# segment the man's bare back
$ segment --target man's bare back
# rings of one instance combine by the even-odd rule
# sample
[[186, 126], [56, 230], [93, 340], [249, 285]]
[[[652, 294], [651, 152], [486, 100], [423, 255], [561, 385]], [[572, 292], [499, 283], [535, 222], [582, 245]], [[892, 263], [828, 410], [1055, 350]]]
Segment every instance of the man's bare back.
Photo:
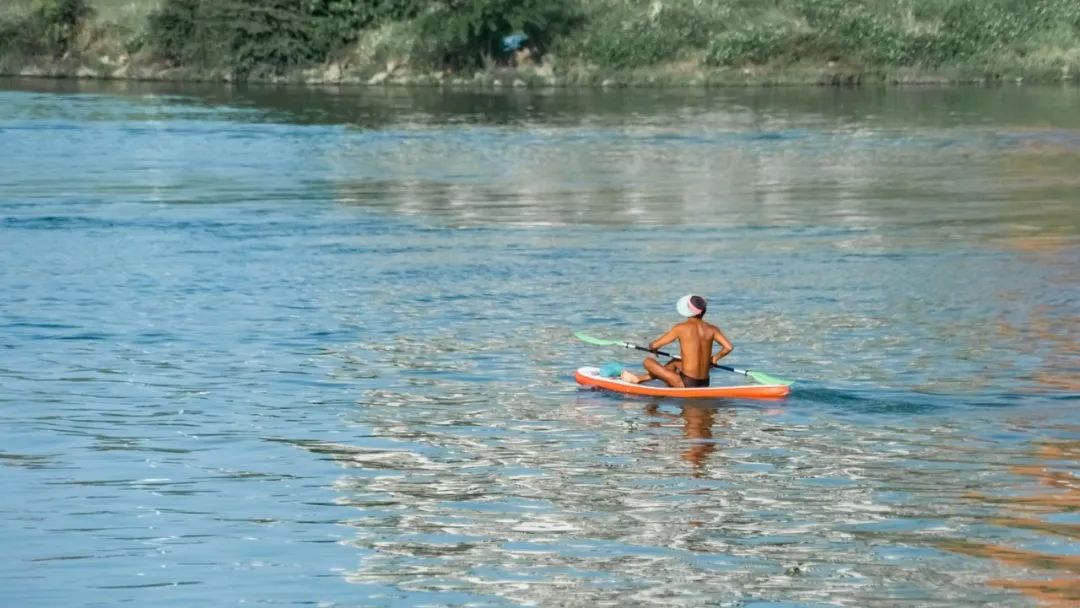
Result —
[[[624, 371], [623, 379], [633, 382], [646, 382], [654, 378], [661, 379], [671, 387], [708, 386], [710, 367], [731, 352], [734, 348], [718, 327], [702, 320], [706, 309], [706, 301], [699, 296], [684, 296], [677, 304], [677, 310], [689, 319], [673, 326], [671, 330], [649, 344], [649, 349], [656, 350], [677, 340], [679, 344], [681, 359], [674, 359], [665, 365], [652, 358], [644, 360], [645, 374], [640, 376]], [[714, 356], [712, 352], [713, 341], [720, 345], [720, 349]]]

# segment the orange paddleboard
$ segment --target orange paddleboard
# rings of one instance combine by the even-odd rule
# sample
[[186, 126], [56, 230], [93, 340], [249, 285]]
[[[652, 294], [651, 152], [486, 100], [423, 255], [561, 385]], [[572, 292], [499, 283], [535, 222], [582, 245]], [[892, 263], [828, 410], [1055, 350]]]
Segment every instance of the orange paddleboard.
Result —
[[575, 372], [575, 379], [579, 384], [626, 394], [662, 397], [687, 398], [724, 398], [767, 399], [788, 396], [791, 387], [783, 385], [763, 385], [717, 386], [690, 388], [676, 388], [654, 384], [636, 384], [619, 379], [601, 376], [597, 367], [582, 367]]

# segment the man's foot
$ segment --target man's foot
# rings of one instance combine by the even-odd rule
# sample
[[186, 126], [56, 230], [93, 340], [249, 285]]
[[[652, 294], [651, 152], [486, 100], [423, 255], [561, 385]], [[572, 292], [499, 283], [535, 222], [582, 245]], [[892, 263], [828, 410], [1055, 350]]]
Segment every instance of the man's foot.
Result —
[[642, 382], [642, 379], [635, 375], [625, 370], [620, 374], [620, 378], [624, 381], [636, 384]]

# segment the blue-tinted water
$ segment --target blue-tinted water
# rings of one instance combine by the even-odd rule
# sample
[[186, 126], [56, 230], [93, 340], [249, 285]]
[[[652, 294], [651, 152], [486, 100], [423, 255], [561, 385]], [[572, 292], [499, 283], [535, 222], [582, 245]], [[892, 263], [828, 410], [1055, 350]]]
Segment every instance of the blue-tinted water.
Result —
[[[1080, 599], [1076, 546], [1080, 441], [1080, 123], [1073, 89], [802, 90], [472, 94], [425, 91], [323, 91], [7, 82], [0, 92], [0, 501], [0, 606], [477, 605], [955, 606], [1069, 604]], [[578, 390], [572, 369], [613, 360], [637, 366], [636, 354], [577, 343], [572, 331], [646, 342], [675, 322], [674, 299], [691, 290], [710, 297], [710, 316], [737, 345], [730, 363], [800, 380], [784, 401], [653, 402]]]

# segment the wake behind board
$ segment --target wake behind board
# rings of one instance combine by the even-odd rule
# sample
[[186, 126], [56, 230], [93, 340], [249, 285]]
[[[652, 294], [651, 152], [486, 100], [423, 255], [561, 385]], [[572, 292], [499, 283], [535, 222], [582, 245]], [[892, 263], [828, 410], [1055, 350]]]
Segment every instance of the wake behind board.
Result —
[[580, 367], [575, 374], [575, 380], [583, 386], [594, 387], [626, 394], [662, 397], [689, 398], [731, 398], [754, 399], [773, 399], [787, 396], [790, 392], [790, 387], [782, 385], [715, 386], [691, 388], [676, 388], [663, 385], [631, 383], [618, 378], [601, 377], [599, 367]]

